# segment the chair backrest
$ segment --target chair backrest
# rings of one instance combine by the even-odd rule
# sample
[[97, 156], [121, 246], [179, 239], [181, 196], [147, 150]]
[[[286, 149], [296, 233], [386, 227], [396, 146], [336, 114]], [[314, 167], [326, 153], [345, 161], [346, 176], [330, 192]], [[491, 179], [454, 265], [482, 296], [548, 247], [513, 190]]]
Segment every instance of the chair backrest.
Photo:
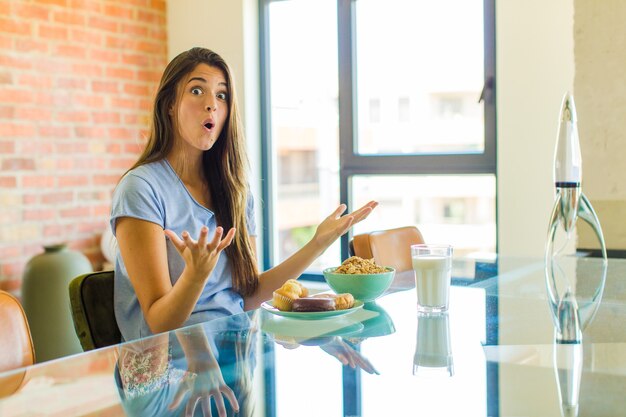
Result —
[[371, 232], [354, 236], [350, 244], [350, 249], [352, 254], [365, 259], [374, 259], [377, 264], [385, 266], [393, 266], [398, 272], [412, 269], [412, 263], [410, 250], [410, 246], [415, 244], [424, 243], [423, 236], [416, 226], [407, 226], [398, 228]]
[[7, 371], [31, 365], [34, 363], [34, 351], [33, 344], [29, 327], [24, 311], [19, 301], [13, 296], [10, 293], [0, 290], [0, 372]]
[[81, 275], [75, 278], [70, 282], [69, 289], [72, 314], [75, 330], [82, 347], [86, 351], [101, 347], [110, 346], [121, 342], [121, 334], [115, 318], [113, 297], [114, 271], [101, 271]]

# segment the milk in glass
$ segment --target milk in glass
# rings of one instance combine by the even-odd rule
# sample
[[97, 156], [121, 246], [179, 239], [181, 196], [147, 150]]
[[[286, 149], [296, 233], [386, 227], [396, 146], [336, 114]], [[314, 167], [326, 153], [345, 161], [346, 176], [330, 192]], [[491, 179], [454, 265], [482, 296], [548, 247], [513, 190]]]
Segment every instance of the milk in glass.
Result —
[[424, 255], [412, 256], [412, 262], [415, 273], [417, 295], [418, 305], [418, 309], [424, 311], [446, 311], [448, 307], [449, 288], [451, 277], [451, 256]]

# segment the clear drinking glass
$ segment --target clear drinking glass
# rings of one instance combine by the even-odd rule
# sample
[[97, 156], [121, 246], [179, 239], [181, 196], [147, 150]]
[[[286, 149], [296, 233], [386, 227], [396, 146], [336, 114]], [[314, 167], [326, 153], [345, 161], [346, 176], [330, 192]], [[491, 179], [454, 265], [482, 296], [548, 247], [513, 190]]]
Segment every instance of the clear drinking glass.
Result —
[[430, 375], [453, 376], [454, 372], [449, 329], [449, 319], [447, 313], [433, 314], [424, 314], [418, 313], [417, 328], [417, 338], [413, 364], [413, 375]]
[[417, 306], [418, 312], [427, 313], [438, 313], [447, 311], [449, 304], [449, 291], [451, 280], [451, 269], [453, 248], [449, 245], [419, 244], [411, 246], [412, 263], [415, 274], [417, 297]]

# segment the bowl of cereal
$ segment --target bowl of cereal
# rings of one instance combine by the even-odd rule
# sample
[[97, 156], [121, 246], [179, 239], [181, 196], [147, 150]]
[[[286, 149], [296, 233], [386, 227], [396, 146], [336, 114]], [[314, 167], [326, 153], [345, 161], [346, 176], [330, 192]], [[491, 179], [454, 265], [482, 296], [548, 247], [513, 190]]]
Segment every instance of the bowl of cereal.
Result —
[[346, 259], [339, 267], [334, 267], [328, 268], [323, 271], [324, 278], [333, 291], [339, 294], [344, 293], [351, 293], [355, 299], [365, 302], [373, 301], [381, 296], [390, 286], [393, 280], [395, 273], [395, 269], [391, 267], [378, 266], [372, 259], [365, 259], [355, 256]]

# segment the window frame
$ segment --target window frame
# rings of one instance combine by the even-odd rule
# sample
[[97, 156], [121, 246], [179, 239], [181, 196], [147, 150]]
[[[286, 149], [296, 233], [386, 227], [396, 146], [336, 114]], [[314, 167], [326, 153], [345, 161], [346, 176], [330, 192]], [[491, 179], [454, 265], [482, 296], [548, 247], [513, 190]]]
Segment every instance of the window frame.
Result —
[[[480, 99], [484, 107], [484, 130], [485, 134], [484, 151], [480, 153], [419, 154], [413, 155], [361, 155], [356, 152], [357, 130], [356, 88], [357, 84], [356, 51], [356, 0], [337, 0], [339, 115], [339, 160], [340, 200], [348, 205], [348, 211], [355, 209], [350, 198], [351, 178], [360, 175], [388, 175], [493, 174], [497, 185], [496, 95], [495, 18], [495, 0], [483, 0], [484, 18], [484, 86]], [[266, 269], [274, 266], [272, 261], [275, 244], [273, 235], [274, 223], [271, 214], [275, 208], [274, 199], [276, 195], [273, 185], [276, 170], [275, 157], [272, 153], [270, 80], [269, 3], [286, 0], [259, 0], [261, 125], [261, 149], [263, 218], [263, 264]], [[348, 258], [348, 244], [353, 234], [349, 233], [341, 237], [341, 259]], [[321, 273], [304, 273], [303, 279], [323, 280]], [[496, 232], [498, 207], [496, 198]], [[496, 236], [496, 251], [498, 245]]]

